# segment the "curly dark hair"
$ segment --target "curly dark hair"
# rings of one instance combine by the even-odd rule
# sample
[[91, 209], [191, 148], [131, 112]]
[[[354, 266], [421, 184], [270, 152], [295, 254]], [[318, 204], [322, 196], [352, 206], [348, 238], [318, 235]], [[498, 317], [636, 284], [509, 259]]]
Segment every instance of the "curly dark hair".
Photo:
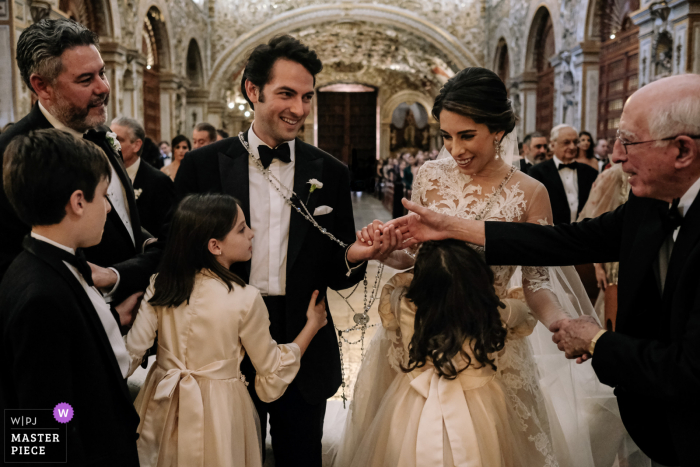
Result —
[[440, 121], [440, 114], [444, 109], [472, 119], [476, 124], [485, 124], [492, 134], [504, 130], [504, 137], [515, 129], [516, 119], [505, 85], [495, 72], [479, 67], [469, 67], [460, 71], [446, 82], [435, 99], [432, 114], [436, 120]]
[[[507, 332], [501, 321], [498, 307], [504, 307], [495, 292], [493, 272], [475, 251], [463, 242], [451, 239], [440, 241], [429, 241], [422, 244], [416, 259], [414, 277], [406, 296], [416, 304], [416, 312], [413, 335], [409, 347], [409, 363], [402, 371], [407, 372], [424, 366], [430, 361], [439, 375], [448, 379], [453, 379], [473, 363], [471, 357], [463, 349], [466, 342], [472, 341], [474, 355], [481, 368], [488, 365], [496, 369], [495, 361], [488, 356], [503, 349]], [[456, 368], [453, 360], [458, 354], [468, 363], [462, 368]]]
[[310, 49], [294, 37], [287, 35], [274, 36], [267, 44], [260, 44], [251, 51], [248, 57], [241, 81], [241, 93], [254, 111], [254, 105], [249, 98], [245, 89], [246, 80], [250, 81], [259, 88], [261, 102], [263, 102], [263, 87], [270, 82], [272, 69], [278, 59], [284, 59], [300, 63], [313, 77], [315, 86], [315, 76], [322, 71], [323, 66], [315, 51]]

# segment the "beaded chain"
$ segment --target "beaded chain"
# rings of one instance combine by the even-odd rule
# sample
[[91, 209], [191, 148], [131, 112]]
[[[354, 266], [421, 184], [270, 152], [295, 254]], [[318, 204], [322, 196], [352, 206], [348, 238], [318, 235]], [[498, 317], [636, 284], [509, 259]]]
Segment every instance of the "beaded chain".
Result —
[[[345, 392], [346, 387], [343, 358], [342, 342], [344, 341], [349, 345], [361, 344], [361, 357], [364, 358], [364, 341], [366, 330], [377, 325], [368, 325], [369, 319], [368, 312], [376, 300], [384, 265], [380, 263], [369, 300], [367, 294], [368, 287], [367, 274], [364, 275], [364, 310], [360, 313], [355, 313], [353, 317], [355, 325], [345, 330], [341, 330], [335, 327], [338, 334], [338, 341], [341, 361], [342, 397], [344, 408], [347, 400]], [[320, 226], [309, 212], [306, 206], [295, 192], [275, 177], [269, 169], [264, 167], [260, 159], [255, 157], [250, 149], [248, 143], [244, 138], [242, 131], [238, 136], [240, 141], [258, 168], [271, 185], [280, 195], [290, 207], [294, 209], [319, 230], [323, 234], [344, 248], [349, 246]], [[342, 334], [361, 330], [361, 338], [357, 341], [351, 342]], [[358, 288], [359, 282], [348, 296], [344, 296], [336, 291], [349, 307], [354, 311], [348, 300]], [[294, 197], [301, 207], [296, 206], [293, 201]], [[288, 192], [283, 194], [282, 188]]]

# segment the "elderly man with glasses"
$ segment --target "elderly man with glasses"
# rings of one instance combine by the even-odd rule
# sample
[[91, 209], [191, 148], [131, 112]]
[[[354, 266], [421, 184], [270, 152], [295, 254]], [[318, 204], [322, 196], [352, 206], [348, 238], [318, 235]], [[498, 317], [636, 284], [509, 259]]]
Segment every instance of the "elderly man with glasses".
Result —
[[697, 441], [700, 437], [700, 310], [700, 205], [697, 199], [700, 184], [700, 75], [688, 74], [661, 79], [638, 90], [627, 100], [620, 122], [620, 131], [613, 150], [613, 162], [622, 164], [633, 190], [628, 202], [613, 211], [583, 222], [553, 226], [474, 221], [443, 216], [406, 201], [405, 205], [414, 213], [386, 224], [400, 226], [407, 246], [430, 239], [455, 238], [485, 246], [486, 260], [491, 264], [516, 264], [538, 266], [620, 261], [616, 332], [604, 330], [599, 325], [584, 319], [558, 321], [552, 324], [553, 339], [568, 358], [577, 358], [579, 362], [590, 359], [600, 381], [615, 388], [623, 422], [635, 442], [658, 466], [698, 466]]
[[578, 154], [578, 131], [569, 125], [563, 124], [554, 127], [551, 131], [550, 138], [553, 158], [534, 166], [529, 170], [528, 175], [542, 183], [547, 189], [552, 207], [553, 217], [552, 221], [555, 225], [575, 222], [587, 200], [593, 183], [598, 175], [597, 171], [589, 166], [577, 163], [575, 159]]

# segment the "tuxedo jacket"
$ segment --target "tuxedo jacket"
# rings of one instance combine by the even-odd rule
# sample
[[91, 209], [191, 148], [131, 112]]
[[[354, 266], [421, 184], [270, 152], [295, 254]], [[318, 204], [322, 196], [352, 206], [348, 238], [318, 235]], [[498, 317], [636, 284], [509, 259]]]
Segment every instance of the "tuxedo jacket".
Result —
[[[348, 277], [345, 259], [345, 249], [324, 235], [299, 213], [292, 209], [287, 253], [285, 314], [283, 323], [272, 323], [273, 338], [280, 344], [292, 342], [305, 325], [307, 308], [313, 291], [318, 289], [324, 296], [328, 287], [334, 290], [346, 289], [359, 282], [364, 276], [366, 264], [358, 268]], [[332, 212], [314, 217], [319, 225], [345, 243], [350, 244], [356, 239], [349, 183], [349, 169], [334, 157], [296, 138], [295, 145], [295, 169], [293, 190], [307, 206], [312, 215], [316, 207], [325, 205], [334, 208]], [[248, 222], [250, 218], [249, 173], [249, 156], [237, 136], [211, 144], [186, 154], [175, 180], [176, 193], [180, 199], [188, 194], [209, 192], [230, 194], [238, 200]], [[338, 345], [331, 314], [329, 309], [327, 325], [319, 330], [304, 355], [304, 362], [295, 380], [304, 398], [310, 403], [319, 403], [334, 395], [341, 383], [341, 372]], [[235, 264], [232, 269], [248, 283], [251, 262]], [[309, 179], [318, 179], [324, 186], [309, 195]]]
[[534, 165], [524, 158], [523, 158], [519, 160], [519, 166], [518, 166], [521, 171], [526, 174], [529, 174], [529, 171]]
[[61, 260], [46, 251], [55, 248], [28, 236], [27, 248], [15, 258], [0, 284], [0, 372], [0, 398], [2, 409], [52, 409], [60, 402], [70, 403], [74, 410], [74, 417], [68, 424], [68, 465], [139, 466], [136, 444], [139, 417], [131, 401], [128, 389], [101, 321], [91, 301], [80, 283]]
[[[133, 189], [129, 178], [124, 168], [120, 153], [114, 151], [105, 138], [96, 143], [105, 153], [116, 172], [125, 190], [135, 241], [132, 241], [127, 229], [114, 209], [108, 214], [101, 242], [97, 245], [84, 250], [88, 261], [103, 267], [113, 267], [120, 273], [120, 284], [114, 298], [117, 303], [137, 291], [145, 290], [160, 258], [161, 250], [158, 246], [149, 247], [145, 253], [141, 254], [143, 242], [149, 237], [142, 230]], [[0, 195], [0, 271], [0, 279], [14, 258], [22, 251], [22, 239], [32, 230], [18, 218], [2, 189]], [[25, 135], [31, 131], [52, 128], [36, 103], [28, 115], [0, 135], [0, 154], [4, 154], [6, 147], [15, 136]], [[108, 127], [102, 127], [98, 131], [108, 131]]]
[[[527, 173], [528, 175], [542, 183], [547, 189], [550, 199], [553, 215], [553, 222], [555, 225], [562, 224], [569, 224], [571, 221], [571, 212], [568, 202], [567, 197], [559, 172], [553, 159], [551, 159], [531, 167]], [[579, 201], [577, 214], [580, 213], [587, 201], [592, 185], [598, 174], [597, 170], [583, 164], [578, 164], [577, 170], [578, 196]]]
[[174, 185], [169, 176], [142, 160], [140, 164], [133, 182], [133, 186], [136, 199], [136, 204], [142, 225], [151, 235], [158, 237], [162, 237], [168, 232], [164, 232], [164, 227], [167, 215], [175, 203], [175, 194]]
[[697, 198], [687, 212], [672, 252], [664, 288], [661, 292], [654, 267], [662, 244], [672, 228], [665, 227], [669, 207], [667, 202], [630, 196], [629, 201], [614, 211], [578, 223], [553, 226], [486, 222], [486, 260], [491, 264], [547, 265], [556, 266], [596, 262], [602, 263], [619, 261], [618, 304], [616, 331], [603, 334], [596, 344], [592, 365], [600, 381], [615, 388], [622, 419], [632, 438], [649, 457], [664, 465], [698, 465], [696, 443], [700, 436], [700, 348], [700, 219], [700, 202]]

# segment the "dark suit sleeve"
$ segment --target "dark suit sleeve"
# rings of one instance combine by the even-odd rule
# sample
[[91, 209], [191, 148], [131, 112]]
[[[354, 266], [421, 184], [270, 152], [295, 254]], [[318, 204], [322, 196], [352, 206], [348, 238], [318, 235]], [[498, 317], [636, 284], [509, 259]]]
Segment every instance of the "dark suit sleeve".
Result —
[[197, 180], [197, 169], [191, 153], [188, 153], [183, 160], [177, 172], [174, 184], [176, 202], [178, 202], [189, 194], [200, 192]]
[[[338, 195], [337, 208], [338, 212], [335, 235], [346, 244], [351, 245], [355, 240], [355, 226], [350, 193], [350, 182], [349, 171], [347, 167], [343, 165], [339, 165], [339, 170], [336, 176], [337, 190]], [[349, 277], [347, 274], [348, 270], [346, 264], [346, 248], [336, 248], [334, 251], [334, 259], [330, 262], [331, 266], [329, 272], [329, 287], [334, 290], [341, 290], [349, 288], [358, 283], [364, 276], [368, 262], [365, 262], [359, 267], [353, 270]], [[358, 265], [350, 264], [351, 268]]]
[[171, 211], [176, 203], [175, 185], [169, 177], [156, 177], [156, 189], [155, 210], [153, 210], [154, 220], [155, 225], [159, 226], [157, 231], [152, 234], [160, 237], [166, 234], [165, 227], [168, 217], [169, 212]]
[[110, 266], [118, 271], [120, 278], [114, 301], [118, 304], [131, 295], [137, 292], [143, 292], [148, 286], [151, 277], [155, 272], [159, 263], [164, 247], [163, 242], [159, 241], [148, 245], [143, 253], [137, 255], [125, 261]]
[[622, 221], [626, 204], [613, 211], [594, 219], [587, 219], [582, 222], [552, 226], [545, 226], [525, 223], [485, 222], [485, 245], [486, 261], [492, 265], [555, 266], [562, 266], [595, 262], [601, 263], [618, 261], [622, 234]]
[[691, 398], [695, 400], [700, 389], [700, 304], [697, 297], [682, 339], [667, 343], [663, 343], [657, 340], [639, 339], [615, 332], [607, 332], [600, 337], [597, 343], [592, 361], [593, 368], [601, 382], [610, 386], [623, 388], [628, 392], [651, 396], [657, 398]]

